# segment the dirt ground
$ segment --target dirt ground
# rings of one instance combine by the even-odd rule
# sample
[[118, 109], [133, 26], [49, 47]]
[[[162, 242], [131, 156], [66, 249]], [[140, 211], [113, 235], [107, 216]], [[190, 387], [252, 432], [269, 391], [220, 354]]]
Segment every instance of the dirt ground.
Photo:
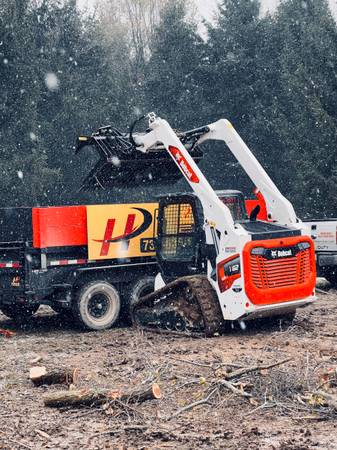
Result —
[[[321, 293], [316, 304], [299, 312], [292, 325], [281, 324], [233, 329], [224, 336], [205, 339], [171, 336], [122, 327], [103, 332], [84, 333], [79, 331], [46, 308], [36, 315], [27, 329], [18, 330], [12, 322], [0, 315], [0, 327], [16, 331], [15, 336], [7, 339], [0, 335], [0, 449], [177, 449], [292, 449], [337, 449], [337, 413], [318, 402], [307, 403], [308, 393], [318, 388], [325, 370], [337, 367], [337, 291], [329, 291], [328, 295]], [[128, 388], [155, 381], [160, 385], [163, 399], [134, 404], [113, 403], [95, 407], [53, 409], [43, 406], [43, 394], [59, 390], [62, 386], [33, 386], [28, 377], [31, 361], [38, 356], [42, 358], [39, 364], [48, 367], [78, 367], [80, 371], [79, 387]], [[280, 366], [243, 375], [235, 386], [239, 390], [252, 394], [250, 399], [216, 384], [224, 372], [237, 369], [228, 363], [245, 367], [257, 364], [265, 365], [289, 358], [293, 358]], [[211, 394], [209, 401], [192, 409], [182, 410], [190, 404], [204, 399]]]

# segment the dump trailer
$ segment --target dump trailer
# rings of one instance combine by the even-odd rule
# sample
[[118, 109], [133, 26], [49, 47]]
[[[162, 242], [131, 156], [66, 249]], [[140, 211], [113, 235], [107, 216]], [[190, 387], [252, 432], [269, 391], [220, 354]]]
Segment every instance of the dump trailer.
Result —
[[153, 289], [153, 277], [158, 272], [155, 254], [155, 247], [157, 203], [137, 203], [133, 204], [91, 205], [28, 208], [0, 208], [0, 309], [6, 316], [23, 321], [35, 313], [41, 304], [47, 304], [55, 310], [74, 317], [84, 328], [97, 330], [107, 328], [116, 323], [122, 310], [126, 308], [130, 297], [138, 296], [146, 293]]
[[146, 155], [162, 145], [159, 151], [167, 151], [193, 191], [192, 195], [165, 196], [159, 200], [157, 251], [157, 258], [160, 269], [155, 292], [140, 298], [132, 307], [133, 323], [145, 327], [161, 327], [192, 332], [202, 332], [209, 337], [223, 330], [225, 322], [237, 320], [242, 321], [263, 317], [293, 315], [297, 309], [315, 301], [315, 283], [316, 279], [314, 245], [303, 224], [297, 217], [292, 205], [280, 192], [235, 130], [229, 121], [223, 119], [194, 130], [195, 146], [209, 140], [224, 141], [254, 184], [264, 196], [271, 222], [261, 222], [256, 219], [258, 211], [254, 208], [249, 219], [235, 220], [228, 205], [221, 201], [175, 132], [166, 121], [150, 113], [147, 133], [136, 138], [136, 150]]

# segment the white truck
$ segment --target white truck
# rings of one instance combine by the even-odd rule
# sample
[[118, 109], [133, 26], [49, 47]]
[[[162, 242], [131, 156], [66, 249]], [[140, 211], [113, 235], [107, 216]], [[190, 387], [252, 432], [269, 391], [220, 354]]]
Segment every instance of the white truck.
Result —
[[316, 257], [317, 275], [325, 278], [330, 282], [333, 287], [337, 288], [337, 218], [330, 219], [321, 219], [304, 221], [307, 226], [309, 227], [311, 236], [314, 240]]

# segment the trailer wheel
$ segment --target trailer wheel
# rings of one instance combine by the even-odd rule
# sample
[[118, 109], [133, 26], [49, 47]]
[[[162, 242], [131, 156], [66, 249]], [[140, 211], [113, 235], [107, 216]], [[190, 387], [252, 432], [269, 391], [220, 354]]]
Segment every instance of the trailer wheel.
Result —
[[113, 326], [119, 317], [120, 309], [121, 305], [119, 293], [114, 286], [104, 281], [94, 281], [81, 287], [76, 295], [72, 306], [73, 314], [75, 318], [83, 328], [90, 330], [102, 330], [107, 329]]
[[144, 277], [139, 279], [131, 286], [131, 290], [129, 296], [130, 302], [130, 306], [134, 305], [138, 300], [138, 299], [147, 295], [153, 292], [154, 292], [155, 278], [154, 276], [146, 276]]
[[25, 305], [14, 304], [12, 305], [2, 305], [1, 308], [2, 313], [8, 317], [16, 321], [16, 322], [23, 323], [27, 321], [32, 317], [34, 313], [36, 313], [40, 305], [29, 305], [31, 306]]

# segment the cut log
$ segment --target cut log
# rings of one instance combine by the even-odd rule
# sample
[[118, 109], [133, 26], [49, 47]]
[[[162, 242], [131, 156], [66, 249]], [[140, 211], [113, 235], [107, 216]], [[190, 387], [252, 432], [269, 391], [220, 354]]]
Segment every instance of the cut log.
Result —
[[68, 385], [75, 384], [78, 380], [78, 369], [56, 369], [48, 370], [43, 366], [37, 366], [30, 368], [29, 379], [33, 382], [35, 386], [47, 385], [58, 384], [64, 384]]
[[87, 389], [67, 391], [63, 391], [51, 393], [44, 396], [44, 405], [50, 407], [59, 407], [70, 406], [74, 407], [83, 406], [95, 406], [104, 404], [104, 403], [116, 401], [123, 403], [132, 403], [141, 402], [152, 399], [161, 399], [161, 391], [159, 385], [155, 383], [151, 385], [123, 392], [118, 390], [100, 389]]

